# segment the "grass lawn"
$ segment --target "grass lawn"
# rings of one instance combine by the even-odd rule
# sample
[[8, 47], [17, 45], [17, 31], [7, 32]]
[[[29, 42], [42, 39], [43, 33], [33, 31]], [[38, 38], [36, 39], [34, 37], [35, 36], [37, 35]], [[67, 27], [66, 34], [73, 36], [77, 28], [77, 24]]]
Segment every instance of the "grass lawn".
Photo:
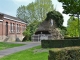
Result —
[[49, 49], [42, 49], [41, 46], [36, 46], [38, 47], [30, 48], [30, 49], [19, 52], [6, 56], [0, 59], [1, 60], [48, 60], [48, 53]]
[[0, 42], [0, 50], [4, 50], [5, 49], [14, 47], [19, 46], [25, 45], [23, 44], [16, 44], [4, 42]]

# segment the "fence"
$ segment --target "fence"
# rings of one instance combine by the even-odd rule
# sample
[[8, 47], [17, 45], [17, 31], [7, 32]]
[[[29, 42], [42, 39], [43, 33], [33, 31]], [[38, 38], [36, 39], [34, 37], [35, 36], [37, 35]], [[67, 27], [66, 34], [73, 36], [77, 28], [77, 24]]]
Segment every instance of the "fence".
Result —
[[33, 35], [32, 37], [32, 41], [36, 41], [47, 40], [51, 40], [52, 39], [52, 35], [50, 34], [40, 34], [36, 35]]

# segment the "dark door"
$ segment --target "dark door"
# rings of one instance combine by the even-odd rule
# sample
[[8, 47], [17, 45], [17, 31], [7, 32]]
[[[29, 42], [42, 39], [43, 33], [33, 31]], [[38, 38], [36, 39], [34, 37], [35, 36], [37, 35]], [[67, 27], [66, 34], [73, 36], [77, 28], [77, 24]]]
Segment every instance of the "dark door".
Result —
[[8, 22], [6, 22], [6, 36], [8, 36]]

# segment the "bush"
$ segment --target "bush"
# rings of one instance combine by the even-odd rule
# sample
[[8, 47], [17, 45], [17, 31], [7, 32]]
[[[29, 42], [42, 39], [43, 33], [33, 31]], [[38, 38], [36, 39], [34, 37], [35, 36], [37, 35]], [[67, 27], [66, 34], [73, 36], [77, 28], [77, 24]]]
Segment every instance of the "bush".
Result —
[[72, 46], [80, 46], [80, 40], [42, 40], [41, 43], [41, 47], [44, 48], [59, 48]]
[[29, 40], [27, 36], [25, 36], [22, 41], [22, 42], [31, 41], [30, 37]]
[[64, 39], [79, 39], [79, 37], [64, 37]]
[[80, 60], [80, 47], [68, 47], [66, 48], [62, 48], [49, 50], [49, 53], [48, 60]]

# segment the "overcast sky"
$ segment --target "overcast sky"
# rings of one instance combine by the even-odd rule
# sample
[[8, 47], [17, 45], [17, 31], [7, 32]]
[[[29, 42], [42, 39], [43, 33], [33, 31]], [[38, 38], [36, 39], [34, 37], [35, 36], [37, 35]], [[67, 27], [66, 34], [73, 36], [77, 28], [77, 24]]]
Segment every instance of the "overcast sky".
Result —
[[[19, 6], [24, 5], [28, 5], [30, 3], [36, 1], [34, 0], [0, 0], [0, 12], [13, 16], [16, 16], [16, 11]], [[53, 5], [54, 3], [54, 8], [56, 8], [56, 10], [62, 13], [63, 9], [62, 8], [62, 4], [60, 3], [56, 0], [52, 0]], [[67, 26], [67, 21], [69, 18], [69, 16], [64, 14], [63, 13], [64, 19], [64, 24], [62, 25]]]

